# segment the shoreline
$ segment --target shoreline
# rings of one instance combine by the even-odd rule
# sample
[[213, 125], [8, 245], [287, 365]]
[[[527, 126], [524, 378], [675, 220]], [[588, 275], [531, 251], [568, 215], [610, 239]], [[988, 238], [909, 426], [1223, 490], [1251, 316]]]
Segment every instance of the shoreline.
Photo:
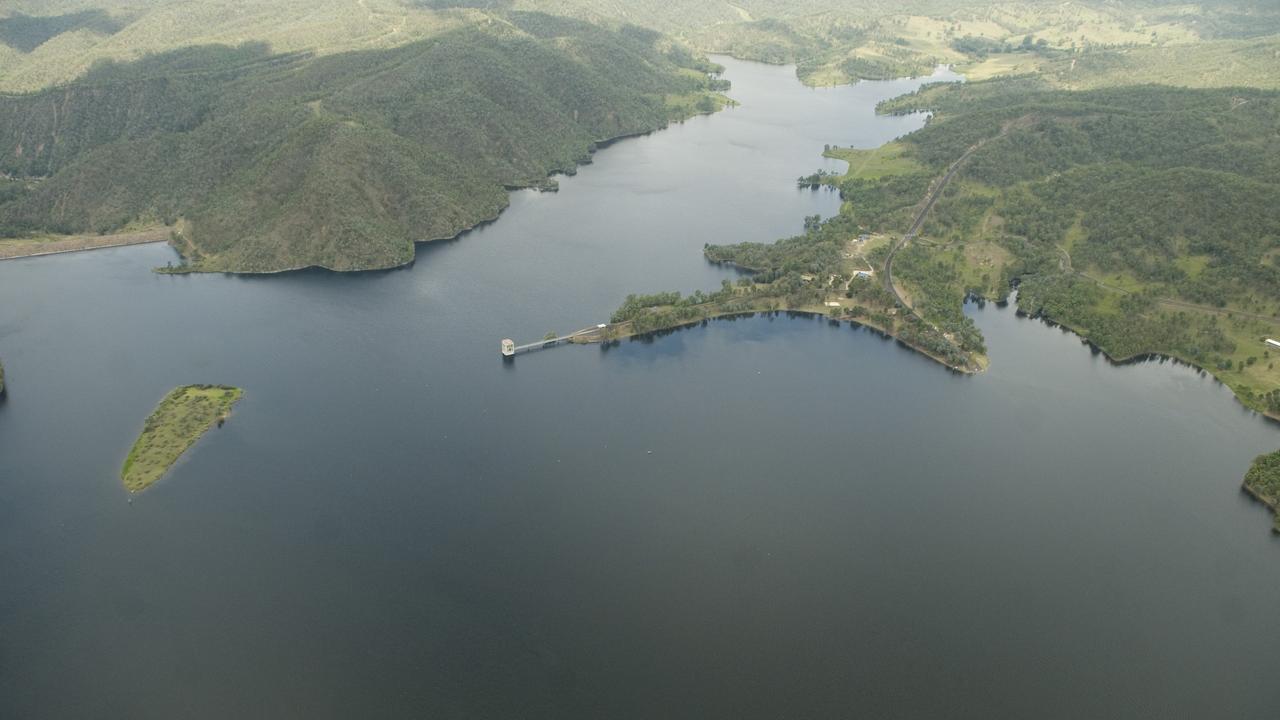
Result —
[[[950, 371], [962, 375], [972, 376], [985, 372], [988, 362], [982, 362], [979, 368], [959, 367], [910, 342], [891, 331], [863, 319], [835, 318], [817, 308], [773, 308], [764, 309], [727, 310], [652, 329], [633, 331], [631, 321], [610, 323], [601, 335], [589, 335], [574, 340], [571, 344], [606, 344], [628, 340], [641, 341], [658, 337], [667, 333], [706, 325], [708, 321], [785, 314], [789, 317], [801, 317], [826, 320], [835, 324], [847, 324], [872, 331], [887, 339], [892, 339], [903, 348], [927, 358]], [[993, 302], [1000, 308], [1013, 304], [1015, 315], [1070, 333], [1093, 353], [1099, 355], [1109, 364], [1118, 368], [1150, 362], [1172, 362], [1209, 377], [1229, 391], [1236, 402], [1244, 409], [1268, 422], [1280, 425], [1280, 416], [1251, 406], [1226, 382], [1209, 369], [1179, 356], [1158, 352], [1137, 353], [1123, 358], [1114, 357], [1088, 337], [1070, 326], [1043, 315], [1032, 315], [1017, 307], [1008, 297], [999, 300], [975, 295], [970, 301], [980, 303]]]
[[1199, 373], [1213, 378], [1216, 382], [1229, 390], [1233, 398], [1245, 409], [1272, 423], [1280, 424], [1280, 415], [1249, 405], [1234, 388], [1210, 369], [1184, 357], [1157, 351], [1152, 351], [1137, 353], [1124, 357], [1116, 357], [1072, 326], [1043, 315], [1033, 315], [1017, 307], [1015, 302], [1015, 311], [1019, 317], [1037, 321], [1070, 333], [1080, 340], [1081, 344], [1088, 346], [1092, 352], [1101, 356], [1110, 364], [1116, 367], [1122, 367], [1140, 364], [1144, 362], [1163, 362], [1168, 361], [1182, 365]]
[[1248, 484], [1247, 479], [1241, 483], [1241, 489], [1248, 497], [1268, 510], [1274, 516], [1274, 521], [1272, 531], [1273, 535], [1280, 535], [1280, 504], [1268, 498], [1257, 491]]
[[706, 326], [709, 321], [759, 317], [775, 317], [783, 313], [789, 318], [806, 318], [825, 320], [829, 323], [865, 329], [875, 333], [887, 340], [892, 340], [901, 347], [924, 357], [958, 375], [973, 376], [985, 371], [988, 363], [980, 362], [977, 368], [955, 365], [938, 356], [875, 324], [852, 318], [835, 318], [817, 309], [811, 308], [776, 308], [772, 309], [739, 309], [710, 313], [704, 316], [661, 327], [637, 331], [633, 330], [631, 321], [608, 324], [601, 332], [580, 336], [570, 340], [569, 344], [600, 344], [606, 346], [626, 340], [642, 342], [674, 332]]
[[[662, 126], [646, 130], [630, 132], [591, 142], [586, 155], [575, 160], [573, 166], [567, 169], [550, 169], [543, 178], [523, 184], [502, 185], [507, 194], [501, 207], [491, 216], [484, 217], [450, 235], [410, 240], [412, 257], [404, 262], [374, 267], [350, 269], [336, 269], [320, 265], [304, 265], [266, 270], [202, 269], [194, 265], [179, 265], [172, 268], [155, 268], [156, 273], [172, 275], [219, 274], [251, 277], [256, 276], [269, 276], [312, 271], [342, 274], [373, 273], [394, 271], [411, 267], [416, 263], [419, 246], [436, 243], [458, 241], [468, 234], [498, 221], [511, 206], [510, 193], [531, 190], [538, 192], [559, 192], [557, 177], [575, 177], [581, 168], [593, 164], [595, 154], [599, 151], [629, 140], [646, 137], [668, 129], [674, 124], [681, 124], [697, 117], [712, 116], [737, 103], [729, 102], [714, 111], [699, 111], [682, 118], [669, 120]], [[178, 249], [179, 256], [185, 258]]]

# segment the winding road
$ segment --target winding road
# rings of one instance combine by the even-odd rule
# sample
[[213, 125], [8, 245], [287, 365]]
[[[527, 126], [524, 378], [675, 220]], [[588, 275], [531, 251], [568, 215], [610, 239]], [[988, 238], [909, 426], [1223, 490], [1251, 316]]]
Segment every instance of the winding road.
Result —
[[907, 232], [894, 243], [886, 259], [884, 274], [885, 289], [892, 293], [897, 302], [917, 317], [921, 317], [911, 305], [906, 302], [893, 283], [892, 266], [897, 253], [908, 243], [918, 235], [928, 214], [965, 161], [990, 140], [1001, 137], [1008, 132], [1007, 126], [1001, 133], [991, 138], [984, 139], [969, 148], [949, 166], [945, 174], [935, 180], [921, 207]]

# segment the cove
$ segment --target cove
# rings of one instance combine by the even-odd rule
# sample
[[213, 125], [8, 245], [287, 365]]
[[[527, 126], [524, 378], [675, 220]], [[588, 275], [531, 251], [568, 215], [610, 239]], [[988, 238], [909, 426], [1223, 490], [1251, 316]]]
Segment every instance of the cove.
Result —
[[[635, 288], [712, 289], [734, 273], [702, 261], [703, 242], [769, 241], [798, 231], [804, 215], [835, 213], [837, 196], [795, 189], [795, 178], [824, 166], [823, 144], [873, 146], [920, 126], [923, 117], [875, 117], [874, 103], [917, 87], [917, 80], [809, 90], [786, 69], [723, 59], [741, 107], [607, 147], [554, 194], [519, 191], [500, 220], [451, 242], [422, 245], [414, 267], [366, 276], [310, 272], [263, 278], [153, 275], [172, 251], [149, 245], [0, 263], [0, 341], [9, 397], [0, 407], [0, 717], [850, 717], [1275, 717], [1280, 551], [1266, 512], [1238, 491], [1247, 463], [1280, 437], [1211, 379], [1168, 362], [1113, 367], [1071, 335], [993, 305], [969, 308], [991, 348], [988, 372], [963, 378], [874, 334], [817, 320], [761, 317], [721, 322], [607, 349], [573, 346], [501, 362], [499, 338], [531, 339], [600, 322]], [[171, 387], [201, 381], [245, 388], [232, 422], [211, 432], [159, 483], [128, 505], [117, 472], [145, 417]]]

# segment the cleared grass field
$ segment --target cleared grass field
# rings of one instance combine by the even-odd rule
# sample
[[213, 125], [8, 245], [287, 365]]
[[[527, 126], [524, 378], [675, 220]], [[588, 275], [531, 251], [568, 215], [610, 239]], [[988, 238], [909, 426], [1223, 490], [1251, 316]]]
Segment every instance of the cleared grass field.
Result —
[[978, 81], [991, 79], [997, 77], [1031, 74], [1039, 72], [1046, 61], [1043, 57], [1032, 53], [1010, 53], [991, 56], [982, 61], [963, 64], [956, 66], [956, 71], [964, 75], [968, 81]]
[[131, 450], [121, 470], [121, 480], [129, 492], [140, 492], [160, 480], [186, 450], [206, 432], [226, 419], [243, 393], [241, 389], [227, 386], [189, 385], [176, 388], [163, 399], [147, 420], [141, 434]]
[[903, 143], [891, 142], [876, 148], [867, 150], [851, 148], [831, 148], [824, 153], [825, 157], [842, 160], [850, 165], [845, 177], [857, 179], [876, 179], [888, 176], [923, 171], [924, 167], [907, 154], [907, 148]]

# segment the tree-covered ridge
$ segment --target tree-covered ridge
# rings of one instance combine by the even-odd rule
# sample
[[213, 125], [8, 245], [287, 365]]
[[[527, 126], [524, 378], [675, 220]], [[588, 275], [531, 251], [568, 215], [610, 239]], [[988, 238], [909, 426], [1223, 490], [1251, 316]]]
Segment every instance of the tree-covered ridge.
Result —
[[181, 221], [174, 238], [197, 270], [264, 271], [313, 266], [344, 270], [392, 267], [413, 260], [413, 241], [449, 237], [497, 214], [507, 204], [506, 188], [544, 184], [549, 173], [572, 172], [600, 140], [650, 131], [676, 118], [718, 107], [709, 66], [642, 29], [605, 30], [579, 21], [516, 12], [497, 20], [394, 49], [323, 56], [273, 55], [262, 45], [186, 49], [129, 63], [102, 64], [71, 85], [25, 95], [0, 97], [0, 172], [28, 181], [9, 185], [0, 200], [0, 231], [8, 235], [36, 232], [110, 232], [136, 223]]
[[[515, 6], [606, 21], [621, 19], [659, 29], [702, 49], [774, 63], [796, 62], [801, 79], [814, 84], [835, 84], [862, 78], [874, 79], [924, 74], [938, 63], [969, 63], [984, 58], [991, 49], [1007, 48], [1014, 54], [1038, 53], [1049, 59], [1086, 51], [1157, 47], [1162, 48], [1280, 34], [1280, 7], [1258, 0], [1195, 3], [1142, 0], [1121, 3], [1089, 0], [1067, 3], [1050, 0], [1010, 0], [992, 3], [978, 0], [679, 0], [516, 0]], [[1236, 66], [1223, 66], [1223, 75], [1233, 75]]]
[[[1191, 87], [1237, 87], [1241, 86], [1280, 89], [1280, 24], [1276, 26], [1277, 34], [1241, 39], [1220, 39], [1211, 41], [1118, 49], [1096, 49], [1044, 58], [1034, 66], [1034, 72], [1057, 88], [1082, 90], [1117, 86], [1155, 83]], [[1000, 65], [1001, 58], [996, 57], [986, 67], [979, 65], [965, 71], [1008, 75], [1017, 71]], [[1033, 72], [1032, 66], [1028, 65], [1025, 72]]]
[[1249, 493], [1272, 509], [1277, 514], [1274, 530], [1280, 534], [1280, 451], [1262, 455], [1256, 458], [1247, 472], [1244, 479], [1244, 487]]
[[[1074, 79], [1069, 87], [1124, 83], [1126, 74], [1174, 84], [1271, 84], [1268, 75], [1241, 61], [1236, 42], [1280, 34], [1280, 7], [1266, 0], [1183, 1], [1033, 0], [439, 0], [147, 0], [10, 0], [0, 11], [0, 90], [30, 90], [72, 80], [103, 59], [128, 60], [185, 46], [265, 42], [277, 53], [302, 51], [323, 54], [404, 45], [516, 9], [565, 16], [613, 26], [632, 24], [660, 31], [705, 52], [724, 52], [746, 59], [797, 64], [800, 77], [811, 84], [835, 84], [860, 79], [925, 74], [938, 63], [959, 63], [978, 77], [1032, 71], [1044, 63]], [[1186, 80], [1169, 76], [1170, 64], [1214, 70]], [[1187, 54], [1186, 47], [1214, 46], [1208, 55]], [[1089, 65], [1069, 65], [1080, 53], [1088, 53]], [[1267, 54], [1245, 49], [1249, 57], [1267, 62]]]

